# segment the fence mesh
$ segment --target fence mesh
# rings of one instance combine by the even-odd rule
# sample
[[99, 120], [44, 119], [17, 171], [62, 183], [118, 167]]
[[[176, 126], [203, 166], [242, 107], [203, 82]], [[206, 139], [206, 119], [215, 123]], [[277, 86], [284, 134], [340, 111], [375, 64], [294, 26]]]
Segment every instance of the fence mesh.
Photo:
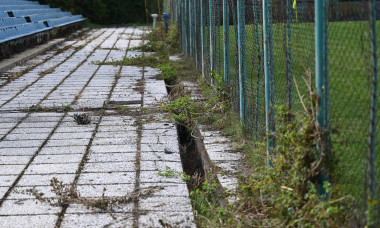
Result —
[[[213, 84], [210, 71], [214, 71], [223, 76], [230, 89], [232, 106], [236, 113], [241, 113], [241, 102], [245, 102], [247, 119], [244, 124], [249, 131], [249, 136], [254, 140], [264, 140], [266, 133], [265, 95], [268, 95], [274, 106], [285, 105], [294, 112], [304, 109], [300, 98], [309, 95], [310, 90], [315, 90], [316, 70], [316, 43], [315, 2], [310, 0], [164, 0], [165, 12], [170, 12], [173, 22], [177, 24], [180, 32], [182, 49], [186, 55], [195, 59], [198, 69], [209, 84]], [[380, 156], [372, 156], [380, 150], [379, 143], [372, 152], [370, 137], [379, 127], [378, 123], [370, 130], [370, 124], [375, 115], [379, 120], [379, 113], [372, 107], [376, 114], [371, 117], [371, 104], [377, 101], [374, 95], [378, 96], [376, 70], [379, 62], [372, 63], [374, 56], [379, 54], [374, 46], [380, 40], [374, 28], [379, 30], [380, 24], [377, 20], [371, 28], [371, 14], [380, 19], [380, 3], [371, 1], [322, 0], [326, 3], [325, 8], [326, 21], [323, 32], [327, 39], [327, 53], [324, 57], [325, 71], [324, 77], [328, 80], [328, 88], [322, 88], [327, 91], [329, 130], [334, 158], [334, 168], [331, 172], [331, 184], [335, 190], [355, 199], [355, 225], [375, 224], [380, 225], [380, 207], [373, 207], [373, 203], [380, 200]], [[269, 24], [266, 28], [268, 32], [269, 51], [265, 54], [264, 29], [265, 11]], [[266, 74], [270, 75], [268, 83], [270, 84], [266, 92], [265, 80]], [[266, 63], [269, 67], [268, 71], [263, 70]], [[380, 142], [378, 135], [374, 142]], [[264, 1], [267, 7], [263, 8]]]

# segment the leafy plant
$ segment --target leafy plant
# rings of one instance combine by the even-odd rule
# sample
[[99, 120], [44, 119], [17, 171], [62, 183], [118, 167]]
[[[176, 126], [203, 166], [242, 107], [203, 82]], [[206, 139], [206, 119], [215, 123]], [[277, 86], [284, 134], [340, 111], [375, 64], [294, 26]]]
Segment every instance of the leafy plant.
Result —
[[163, 104], [163, 106], [164, 110], [172, 113], [172, 118], [179, 124], [186, 126], [191, 129], [195, 126], [195, 117], [197, 116], [196, 109], [196, 104], [192, 101], [190, 96], [186, 96], [184, 97], [180, 97], [175, 100], [169, 102], [167, 105]]
[[158, 67], [161, 71], [160, 78], [165, 80], [167, 84], [174, 84], [178, 77], [178, 72], [176, 69], [174, 65], [174, 63], [170, 62], [168, 63], [158, 65]]
[[158, 174], [159, 176], [168, 177], [175, 177], [177, 174], [183, 181], [187, 181], [190, 180], [191, 177], [185, 173], [183, 172], [179, 172], [174, 170], [167, 166], [166, 165], [165, 171], [159, 171]]

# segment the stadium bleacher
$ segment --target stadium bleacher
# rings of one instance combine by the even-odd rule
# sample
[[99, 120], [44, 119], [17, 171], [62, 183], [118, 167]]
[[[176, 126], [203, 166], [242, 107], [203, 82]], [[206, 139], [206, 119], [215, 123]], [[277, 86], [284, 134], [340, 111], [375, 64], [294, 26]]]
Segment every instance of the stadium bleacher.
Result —
[[80, 15], [74, 15], [70, 12], [64, 12], [58, 8], [52, 8], [48, 5], [41, 5], [38, 1], [18, 0], [0, 0], [0, 59], [8, 57], [14, 53], [37, 44], [44, 42], [51, 38], [62, 34], [66, 34], [71, 31], [77, 29], [85, 19]]

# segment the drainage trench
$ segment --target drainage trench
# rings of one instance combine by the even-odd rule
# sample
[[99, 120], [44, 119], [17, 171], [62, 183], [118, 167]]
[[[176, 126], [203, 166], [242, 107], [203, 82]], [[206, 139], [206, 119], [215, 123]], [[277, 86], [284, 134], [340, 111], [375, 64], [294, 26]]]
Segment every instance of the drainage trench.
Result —
[[[189, 191], [192, 191], [202, 187], [202, 184], [205, 180], [207, 173], [212, 169], [208, 166], [204, 164], [208, 164], [208, 162], [203, 161], [202, 151], [198, 149], [204, 147], [203, 142], [201, 138], [196, 139], [193, 133], [194, 130], [196, 131], [196, 129], [191, 129], [183, 125], [176, 123], [177, 133], [179, 141], [180, 154], [183, 170], [186, 174], [192, 178], [186, 181]], [[166, 88], [169, 95], [173, 88], [178, 82], [165, 80]]]

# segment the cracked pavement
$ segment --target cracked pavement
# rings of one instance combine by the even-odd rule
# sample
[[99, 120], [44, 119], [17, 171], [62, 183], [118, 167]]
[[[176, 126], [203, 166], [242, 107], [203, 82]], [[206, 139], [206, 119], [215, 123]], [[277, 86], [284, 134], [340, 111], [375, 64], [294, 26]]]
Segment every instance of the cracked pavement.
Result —
[[[95, 29], [73, 40], [66, 41], [56, 48], [10, 70], [10, 75], [18, 75], [8, 80], [2, 77], [0, 81], [0, 227], [161, 227], [169, 224], [173, 227], [195, 227], [193, 221], [194, 217], [186, 184], [179, 175], [165, 176], [159, 175], [160, 171], [164, 172], [168, 167], [179, 173], [183, 172], [180, 156], [177, 132], [175, 125], [167, 120], [159, 110], [162, 101], [168, 99], [164, 81], [155, 78], [159, 71], [150, 67], [120, 66], [94, 64], [145, 54], [131, 49], [144, 43], [143, 37], [148, 31], [143, 27]], [[108, 211], [90, 207], [75, 201], [58, 205], [40, 199], [30, 192], [36, 192], [45, 199], [56, 200], [60, 197], [53, 191], [50, 185], [52, 178], [75, 187], [81, 198], [87, 200], [94, 200], [109, 196], [110, 200], [129, 195], [135, 196], [130, 202], [113, 207]], [[93, 121], [87, 125], [79, 125], [74, 120], [74, 114], [87, 112]], [[107, 101], [126, 102], [131, 104], [123, 106], [107, 105]], [[152, 187], [156, 189], [148, 195], [144, 194]]]

